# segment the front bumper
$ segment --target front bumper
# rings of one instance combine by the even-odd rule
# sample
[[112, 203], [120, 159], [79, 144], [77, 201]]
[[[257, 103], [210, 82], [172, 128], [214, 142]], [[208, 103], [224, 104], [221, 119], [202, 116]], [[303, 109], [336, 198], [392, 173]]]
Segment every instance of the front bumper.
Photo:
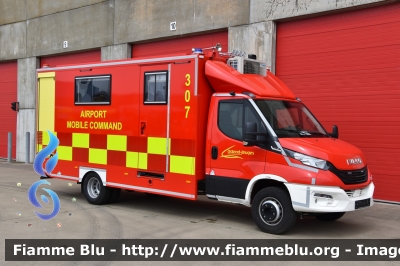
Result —
[[[374, 185], [372, 182], [367, 186], [360, 189], [350, 191], [346, 191], [338, 187], [308, 185], [304, 185], [289, 183], [285, 183], [286, 186], [290, 194], [294, 210], [298, 212], [314, 212], [318, 213], [333, 212], [345, 212], [352, 211], [373, 205], [373, 199]], [[368, 198], [371, 201], [368, 203]]]

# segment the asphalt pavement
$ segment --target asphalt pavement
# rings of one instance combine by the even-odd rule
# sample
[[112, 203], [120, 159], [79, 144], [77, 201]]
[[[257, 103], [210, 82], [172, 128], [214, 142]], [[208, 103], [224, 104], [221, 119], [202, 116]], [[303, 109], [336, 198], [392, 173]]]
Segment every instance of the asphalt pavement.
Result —
[[[249, 207], [209, 200], [203, 195], [196, 201], [191, 201], [161, 196], [157, 197], [150, 197], [144, 193], [123, 191], [119, 201], [112, 204], [99, 206], [89, 204], [81, 193], [80, 185], [74, 182], [52, 179], [50, 188], [57, 193], [61, 203], [60, 213], [53, 219], [44, 222], [34, 214], [35, 208], [28, 200], [27, 191], [32, 184], [39, 179], [31, 164], [0, 162], [0, 265], [50, 265], [160, 265], [160, 262], [36, 262], [5, 262], [5, 239], [195, 239], [353, 239], [400, 239], [400, 205], [375, 202], [374, 206], [370, 208], [348, 213], [336, 222], [323, 222], [311, 217], [298, 218], [294, 227], [284, 235], [272, 235], [261, 232], [252, 220]], [[162, 262], [169, 265], [265, 265], [265, 262]], [[400, 265], [395, 262], [370, 262], [371, 265]], [[311, 265], [307, 262], [284, 262], [288, 265]], [[322, 262], [327, 265], [349, 265], [345, 262]], [[280, 265], [280, 262], [268, 262], [269, 265]], [[365, 262], [353, 262], [350, 264], [365, 265]]]

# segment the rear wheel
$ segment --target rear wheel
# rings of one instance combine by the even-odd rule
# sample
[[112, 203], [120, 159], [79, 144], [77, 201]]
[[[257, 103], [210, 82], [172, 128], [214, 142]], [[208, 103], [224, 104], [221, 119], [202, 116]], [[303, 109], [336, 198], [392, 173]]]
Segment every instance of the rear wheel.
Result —
[[268, 187], [259, 191], [255, 196], [253, 200], [252, 207], [252, 215], [253, 219], [257, 225], [262, 231], [273, 234], [281, 234], [289, 230], [294, 224], [296, 220], [296, 213], [293, 209], [290, 197], [288, 193], [283, 189], [279, 187]]
[[83, 184], [83, 190], [85, 197], [89, 203], [97, 205], [100, 205], [105, 203], [109, 200], [111, 195], [111, 191], [110, 188], [103, 186], [101, 178], [95, 173], [89, 173], [85, 178]]
[[315, 217], [320, 220], [325, 221], [334, 221], [339, 219], [346, 213], [344, 212], [335, 212], [331, 213], [325, 213], [316, 215]]

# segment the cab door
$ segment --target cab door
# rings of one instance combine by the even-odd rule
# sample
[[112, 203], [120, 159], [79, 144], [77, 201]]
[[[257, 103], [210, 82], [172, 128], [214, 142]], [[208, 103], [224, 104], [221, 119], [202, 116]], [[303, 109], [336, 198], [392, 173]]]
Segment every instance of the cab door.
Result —
[[[212, 119], [211, 136], [211, 153], [206, 155], [212, 157], [206, 159], [209, 163], [209, 175], [206, 176], [206, 193], [208, 196], [215, 197], [221, 196], [231, 198], [244, 199], [247, 186], [250, 180], [256, 175], [264, 173], [266, 159], [266, 129], [258, 115], [248, 101], [244, 99], [217, 98]], [[243, 144], [244, 136], [244, 126], [247, 123], [255, 123], [257, 128], [257, 132], [264, 132], [265, 135], [256, 137], [265, 139], [265, 146], [261, 145], [257, 146], [246, 146]]]
[[155, 66], [147, 66], [141, 67], [141, 78], [140, 87], [142, 91], [140, 95], [139, 128], [139, 147], [140, 151], [138, 154], [138, 176], [154, 177], [163, 179], [166, 171], [166, 159], [169, 148], [169, 141], [167, 138], [167, 119], [168, 89], [168, 65], [157, 65]]

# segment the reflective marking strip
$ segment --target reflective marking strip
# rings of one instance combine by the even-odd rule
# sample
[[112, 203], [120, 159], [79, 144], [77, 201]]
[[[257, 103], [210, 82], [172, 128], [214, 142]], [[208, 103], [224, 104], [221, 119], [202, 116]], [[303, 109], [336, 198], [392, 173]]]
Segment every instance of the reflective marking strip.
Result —
[[61, 160], [72, 161], [72, 147], [68, 146], [59, 146], [57, 147], [58, 159]]
[[51, 177], [54, 178], [66, 179], [79, 181], [79, 178], [77, 177], [68, 176], [55, 174], [51, 174]]
[[42, 149], [43, 145], [39, 144], [37, 144], [37, 152], [41, 151]]
[[[147, 153], [150, 154], [166, 155], [167, 149], [166, 151], [167, 144], [170, 148], [170, 139], [168, 139], [169, 141], [169, 146], [167, 143], [167, 138], [152, 137], [148, 137], [147, 142], [148, 146], [147, 147]], [[168, 153], [169, 155], [169, 150]]]
[[72, 133], [72, 147], [83, 148], [89, 148], [89, 134], [87, 133]]
[[138, 153], [138, 168], [141, 169], [147, 169], [147, 153]]
[[104, 164], [106, 165], [107, 163], [107, 150], [103, 149], [98, 149], [90, 148], [89, 151], [89, 163]]
[[296, 164], [291, 162], [289, 158], [286, 156], [284, 156], [285, 159], [289, 166], [296, 167], [294, 168], [299, 168], [305, 170], [306, 170], [318, 173], [320, 171], [316, 168], [310, 167], [303, 165]]
[[173, 173], [185, 174], [190, 175], [194, 175], [195, 163], [195, 157], [179, 156], [171, 155], [170, 158], [170, 163], [171, 161], [170, 168], [170, 172]]
[[303, 203], [292, 201], [292, 204], [295, 205], [303, 207], [305, 207], [309, 208], [310, 204], [310, 187], [307, 187], [306, 202], [305, 204]]
[[146, 188], [135, 186], [126, 185], [117, 183], [107, 182], [107, 185], [119, 187], [134, 190], [146, 192], [153, 192], [164, 193], [162, 194], [177, 196], [189, 198], [195, 198], [195, 195], [182, 193], [169, 191], [165, 190], [156, 189]]
[[[169, 141], [170, 125], [170, 86], [171, 68], [171, 64], [169, 64], [168, 67], [168, 96], [167, 103], [168, 101], [167, 110], [167, 129], [166, 136]], [[169, 156], [166, 156], [166, 173], [168, 173], [169, 169]], [[171, 141], [167, 142], [166, 153], [169, 154], [170, 146], [170, 142]]]
[[216, 199], [219, 201], [234, 203], [241, 204], [246, 206], [250, 206], [251, 205], [247, 203], [246, 200], [237, 198], [234, 198], [222, 196], [216, 195]]
[[316, 184], [316, 178], [312, 178], [311, 184], [314, 185]]
[[198, 86], [198, 59], [196, 56], [195, 61], [195, 81], [194, 96], [197, 96]]
[[107, 135], [107, 150], [122, 151], [126, 151], [127, 149], [127, 136], [121, 135]]
[[263, 180], [265, 179], [270, 180], [274, 180], [283, 183], [287, 183], [287, 180], [280, 176], [275, 175], [271, 174], [259, 174], [261, 175], [257, 175], [252, 178], [247, 186], [246, 191], [245, 198], [246, 206], [250, 206], [251, 198], [251, 194], [253, 190], [254, 186], [259, 180]]
[[133, 168], [138, 168], [138, 152], [127, 152], [126, 155], [126, 167]]
[[43, 74], [39, 72], [48, 71], [60, 70], [73, 69], [80, 68], [80, 69], [92, 67], [105, 66], [126, 65], [130, 65], [142, 63], [155, 62], [170, 61], [174, 60], [187, 59], [197, 58], [199, 56], [195, 55], [188, 55], [184, 56], [180, 56], [161, 58], [146, 59], [140, 60], [129, 60], [117, 62], [112, 62], [100, 63], [83, 65], [73, 66], [55, 67], [51, 68], [37, 69], [38, 75]]

